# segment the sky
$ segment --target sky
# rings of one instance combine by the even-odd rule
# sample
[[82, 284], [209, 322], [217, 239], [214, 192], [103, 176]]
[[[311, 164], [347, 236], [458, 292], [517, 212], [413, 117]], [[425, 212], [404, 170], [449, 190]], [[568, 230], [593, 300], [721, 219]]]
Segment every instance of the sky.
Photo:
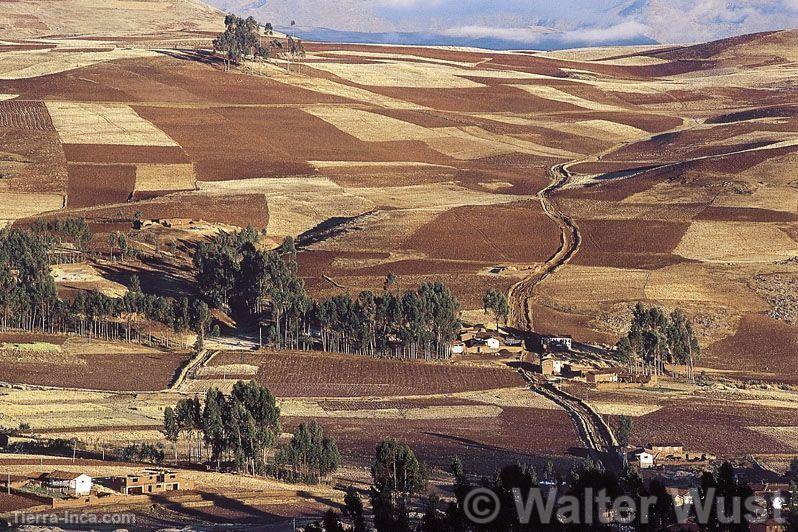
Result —
[[798, 0], [410, 0], [211, 0], [217, 7], [242, 14], [252, 14], [262, 20], [269, 20], [278, 26], [286, 26], [294, 19], [300, 28], [327, 28], [341, 32], [382, 33], [382, 40], [391, 39], [391, 34], [409, 33], [433, 35], [465, 44], [481, 40], [503, 40], [532, 48], [552, 48], [558, 45], [583, 46], [636, 42], [683, 43], [706, 41], [753, 32], [798, 27]]

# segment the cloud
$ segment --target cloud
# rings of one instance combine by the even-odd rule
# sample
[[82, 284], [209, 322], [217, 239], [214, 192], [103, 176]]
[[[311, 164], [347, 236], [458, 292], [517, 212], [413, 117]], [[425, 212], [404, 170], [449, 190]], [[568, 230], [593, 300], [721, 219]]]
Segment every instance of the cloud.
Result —
[[646, 25], [635, 21], [629, 21], [602, 28], [594, 27], [565, 31], [558, 31], [547, 28], [535, 27], [526, 27], [508, 28], [473, 25], [451, 28], [445, 31], [445, 35], [472, 39], [497, 39], [533, 45], [543, 43], [548, 43], [555, 39], [560, 41], [577, 45], [595, 45], [628, 41], [645, 37], [650, 30]]
[[591, 43], [604, 43], [616, 41], [624, 41], [641, 37], [646, 36], [651, 32], [650, 28], [646, 25], [639, 22], [630, 20], [605, 28], [590, 28], [568, 31], [563, 33], [564, 37], [569, 40], [580, 41]]
[[649, 0], [647, 7], [643, 10], [642, 18], [651, 28], [651, 36], [661, 42], [678, 43], [713, 40], [741, 34], [798, 27], [798, 0]]

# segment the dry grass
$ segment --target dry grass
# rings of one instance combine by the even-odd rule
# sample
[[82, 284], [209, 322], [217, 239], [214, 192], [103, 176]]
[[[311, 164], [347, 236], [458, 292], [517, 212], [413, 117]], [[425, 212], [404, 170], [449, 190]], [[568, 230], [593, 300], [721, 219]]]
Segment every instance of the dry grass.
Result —
[[[610, 46], [581, 48], [577, 48], [544, 52], [537, 55], [570, 61], [576, 61], [585, 62], [609, 60], [611, 58], [616, 56], [637, 53], [642, 53], [655, 50], [662, 47], [662, 45], [640, 45], [638, 46]], [[644, 56], [632, 56], [635, 57], [646, 57]]]
[[108, 51], [81, 51], [52, 53], [46, 50], [18, 51], [0, 52], [0, 79], [15, 80], [39, 77], [77, 69], [109, 61], [150, 57], [157, 57], [157, 52], [139, 49], [128, 49], [114, 48]]
[[585, 266], [567, 265], [556, 274], [548, 279], [538, 287], [540, 294], [548, 299], [572, 308], [589, 309], [600, 303], [634, 301], [643, 300], [645, 288], [650, 274], [643, 270]]
[[315, 106], [304, 109], [309, 113], [324, 120], [344, 132], [366, 142], [409, 141], [422, 141], [436, 151], [459, 160], [469, 160], [517, 152], [543, 156], [568, 158], [576, 156], [572, 152], [546, 146], [515, 138], [508, 135], [499, 135], [475, 126], [456, 128], [452, 127], [438, 128], [428, 128], [386, 116], [357, 109], [327, 106]]
[[798, 244], [774, 224], [755, 222], [700, 221], [692, 223], [674, 252], [687, 258], [710, 262], [774, 262], [798, 255]]
[[375, 51], [337, 50], [328, 50], [315, 54], [320, 56], [345, 57], [358, 57], [382, 60], [393, 60], [418, 61], [428, 63], [438, 64], [469, 68], [476, 66], [478, 62], [471, 62], [455, 61], [437, 58], [427, 57], [411, 54], [407, 54], [391, 53]]
[[30, 217], [46, 212], [58, 210], [62, 208], [64, 204], [64, 198], [61, 194], [14, 192], [0, 192], [0, 222], [12, 222], [18, 219]]
[[438, 135], [427, 139], [426, 143], [432, 148], [444, 154], [459, 160], [469, 160], [512, 153], [522, 153], [547, 157], [573, 158], [578, 155], [569, 151], [546, 146], [506, 135], [499, 135], [474, 126], [458, 128], [437, 128], [433, 129]]
[[[704, 205], [713, 201], [718, 192], [706, 187], [697, 187], [685, 186], [677, 182], [665, 181], [657, 183], [651, 187], [643, 191], [632, 194], [623, 199], [621, 203], [640, 204], [700, 204]], [[630, 163], [630, 167], [638, 166], [638, 164]]]
[[482, 84], [466, 79], [460, 76], [470, 75], [471, 71], [447, 65], [413, 62], [392, 61], [377, 63], [317, 63], [311, 64], [314, 68], [328, 72], [346, 80], [362, 85], [380, 87], [393, 87], [447, 89], [480, 88]]
[[798, 451], [798, 427], [794, 426], [783, 426], [779, 427], [773, 426], [751, 426], [747, 428], [774, 439], [785, 445], [790, 447]]
[[175, 142], [159, 129], [146, 120], [142, 119], [131, 107], [122, 104], [48, 101], [46, 104], [54, 125], [63, 143], [68, 144], [92, 144], [142, 146], [177, 146]]
[[301, 76], [294, 76], [288, 75], [281, 69], [273, 67], [270, 72], [270, 78], [285, 84], [327, 95], [339, 97], [391, 109], [421, 109], [421, 106], [398, 99], [385, 96], [357, 87], [353, 87], [322, 78]]
[[737, 279], [727, 274], [723, 269], [715, 268], [709, 265], [692, 263], [685, 263], [662, 268], [651, 272], [645, 288], [645, 297], [652, 300], [680, 302], [696, 302], [700, 301], [722, 305], [740, 310], [755, 311], [765, 310], [768, 306], [748, 288], [745, 279]]
[[248, 191], [265, 193], [269, 202], [269, 216], [268, 233], [275, 235], [298, 235], [333, 217], [351, 217], [377, 209], [422, 209], [441, 210], [466, 205], [485, 205], [512, 202], [522, 200], [523, 196], [474, 191], [451, 183], [438, 183], [393, 187], [344, 188], [329, 179], [313, 177], [309, 178], [273, 178], [197, 183], [201, 190], [219, 194]]
[[645, 138], [649, 136], [647, 132], [635, 127], [620, 123], [599, 119], [594, 120], [580, 121], [570, 124], [578, 128], [584, 128], [586, 132], [598, 136], [609, 134], [620, 139], [638, 139]]
[[716, 206], [729, 207], [756, 208], [780, 211], [785, 212], [798, 213], [798, 189], [793, 187], [760, 185], [750, 194], [745, 195], [729, 193], [719, 195], [712, 204]]
[[401, 140], [424, 140], [446, 136], [442, 132], [386, 116], [357, 109], [342, 107], [335, 107], [315, 106], [306, 108], [305, 111], [331, 124], [342, 131], [363, 141], [372, 142], [383, 142]]
[[602, 111], [609, 112], [618, 111], [620, 108], [616, 106], [604, 104], [588, 100], [549, 86], [539, 85], [512, 85], [515, 87], [543, 99], [565, 103], [586, 109], [597, 111]]
[[139, 164], [136, 168], [136, 178], [135, 191], [139, 192], [156, 191], [167, 191], [190, 190], [196, 188], [196, 178], [192, 164]]
[[591, 401], [590, 403], [599, 414], [606, 415], [640, 417], [657, 411], [663, 407], [659, 405], [645, 404], [612, 403], [604, 402], [595, 402]]
[[127, 287], [119, 283], [112, 281], [101, 276], [94, 267], [89, 264], [83, 263], [71, 264], [57, 265], [51, 266], [51, 273], [56, 284], [81, 288], [86, 288], [91, 287], [110, 297], [120, 297], [127, 293]]

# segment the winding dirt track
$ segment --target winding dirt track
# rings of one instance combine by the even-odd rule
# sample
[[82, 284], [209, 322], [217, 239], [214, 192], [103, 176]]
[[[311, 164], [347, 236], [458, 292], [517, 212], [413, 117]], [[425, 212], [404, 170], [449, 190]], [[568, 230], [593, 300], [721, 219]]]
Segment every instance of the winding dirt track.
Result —
[[541, 266], [536, 269], [533, 274], [513, 285], [510, 289], [508, 298], [511, 308], [511, 322], [513, 326], [521, 330], [533, 330], [533, 319], [530, 303], [536, 286], [570, 261], [577, 252], [581, 244], [581, 234], [578, 227], [572, 218], [563, 212], [557, 209], [550, 199], [550, 194], [566, 185], [572, 176], [566, 168], [566, 164], [574, 164], [575, 161], [554, 166], [549, 169], [550, 184], [537, 194], [545, 214], [560, 227], [560, 245], [557, 251]]

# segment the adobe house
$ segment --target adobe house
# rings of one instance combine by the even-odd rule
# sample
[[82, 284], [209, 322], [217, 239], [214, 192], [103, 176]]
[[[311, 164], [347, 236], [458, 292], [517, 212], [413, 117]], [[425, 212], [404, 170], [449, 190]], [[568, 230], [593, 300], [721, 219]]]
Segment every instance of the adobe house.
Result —
[[694, 502], [693, 491], [688, 488], [670, 487], [666, 487], [665, 491], [673, 498], [674, 506], [678, 507], [691, 506]]
[[137, 495], [159, 493], [169, 491], [175, 491], [189, 489], [190, 482], [183, 478], [178, 474], [174, 472], [165, 470], [146, 470], [140, 474], [129, 474], [125, 476], [114, 477], [111, 482], [111, 488], [125, 495]]
[[84, 474], [62, 471], [55, 471], [42, 474], [38, 479], [45, 488], [49, 490], [76, 496], [91, 494], [92, 484], [92, 477]]
[[651, 444], [647, 449], [655, 458], [657, 460], [662, 460], [670, 458], [680, 459], [684, 459], [685, 453], [683, 445], [677, 444]]
[[541, 372], [544, 376], [558, 376], [562, 374], [563, 370], [563, 361], [549, 355], [545, 356], [541, 356], [540, 362]]
[[615, 383], [619, 382], [619, 376], [622, 370], [618, 368], [606, 368], [608, 369], [592, 370], [586, 372], [586, 382], [590, 384], [611, 383]]

